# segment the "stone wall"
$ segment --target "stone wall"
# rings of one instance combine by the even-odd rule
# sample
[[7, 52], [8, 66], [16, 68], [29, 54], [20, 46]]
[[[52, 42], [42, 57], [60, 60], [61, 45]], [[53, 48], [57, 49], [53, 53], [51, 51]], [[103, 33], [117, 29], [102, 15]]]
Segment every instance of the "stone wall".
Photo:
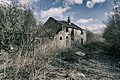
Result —
[[70, 31], [66, 32], [66, 29], [61, 30], [63, 31], [59, 31], [59, 33], [55, 35], [54, 40], [56, 42], [56, 46], [59, 48], [62, 48], [71, 47], [71, 40]]
[[[81, 44], [81, 40], [83, 37], [83, 44], [86, 40], [86, 34], [84, 31], [82, 36], [81, 34], [81, 31], [76, 29], [68, 28], [69, 29], [65, 28], [61, 31], [59, 31], [59, 33], [55, 35], [54, 40], [55, 43], [58, 48], [67, 48], [65, 47], [70, 48], [72, 44], [70, 43], [75, 42], [77, 42], [77, 44]], [[71, 40], [71, 35], [73, 29], [74, 40]], [[66, 31], [66, 29], [67, 29], [67, 30]]]
[[78, 42], [76, 43], [81, 44], [81, 31], [79, 30], [74, 29], [74, 42]]
[[83, 30], [83, 45], [86, 41], [86, 32], [87, 31]]

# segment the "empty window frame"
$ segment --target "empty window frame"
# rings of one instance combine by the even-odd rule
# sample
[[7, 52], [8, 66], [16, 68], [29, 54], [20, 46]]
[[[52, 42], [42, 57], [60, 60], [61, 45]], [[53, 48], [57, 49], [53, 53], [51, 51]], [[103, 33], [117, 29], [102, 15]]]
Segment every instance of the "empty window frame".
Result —
[[83, 35], [83, 31], [81, 29], [81, 35]]
[[84, 41], [82, 37], [81, 39], [81, 43], [82, 45]]
[[68, 28], [66, 28], [66, 32], [69, 32]]
[[68, 36], [66, 36], [66, 39], [68, 39]]
[[74, 40], [74, 29], [72, 29], [71, 34], [71, 40], [75, 41]]
[[62, 40], [62, 37], [60, 37], [60, 40]]

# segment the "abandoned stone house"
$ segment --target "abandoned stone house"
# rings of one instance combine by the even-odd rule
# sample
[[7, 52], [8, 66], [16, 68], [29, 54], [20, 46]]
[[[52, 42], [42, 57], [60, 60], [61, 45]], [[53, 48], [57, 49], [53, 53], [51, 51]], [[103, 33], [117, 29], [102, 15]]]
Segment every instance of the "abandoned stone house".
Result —
[[76, 44], [84, 44], [86, 41], [86, 30], [83, 29], [76, 25], [72, 23], [71, 22], [69, 16], [67, 21], [60, 21], [53, 19], [55, 18], [50, 17], [45, 23], [43, 26], [44, 30], [44, 35], [45, 33], [44, 38], [45, 36], [50, 38], [51, 40], [52, 38], [55, 43], [57, 47], [62, 48], [67, 47], [71, 47], [75, 41]]

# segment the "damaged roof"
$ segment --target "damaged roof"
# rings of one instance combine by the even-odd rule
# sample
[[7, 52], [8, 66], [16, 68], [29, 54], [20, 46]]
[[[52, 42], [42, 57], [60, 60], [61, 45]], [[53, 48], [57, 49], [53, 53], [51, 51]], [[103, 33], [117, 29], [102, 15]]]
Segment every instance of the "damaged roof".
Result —
[[55, 19], [51, 17], [49, 17], [49, 18], [44, 25], [45, 27], [47, 23], [50, 22], [50, 23], [53, 22], [56, 24], [61, 25], [62, 27], [62, 25], [69, 28], [78, 29], [85, 30], [81, 28], [73, 23], [70, 23], [70, 24], [66, 21], [58, 21]]
[[53, 36], [54, 37], [58, 31], [59, 30], [63, 27], [71, 28], [81, 30], [85, 30], [81, 28], [73, 23], [70, 23], [70, 24], [66, 21], [58, 21], [55, 19], [51, 17], [49, 17], [49, 18], [44, 24], [42, 28], [43, 28], [43, 33], [47, 35], [44, 36], [48, 36], [52, 37]]

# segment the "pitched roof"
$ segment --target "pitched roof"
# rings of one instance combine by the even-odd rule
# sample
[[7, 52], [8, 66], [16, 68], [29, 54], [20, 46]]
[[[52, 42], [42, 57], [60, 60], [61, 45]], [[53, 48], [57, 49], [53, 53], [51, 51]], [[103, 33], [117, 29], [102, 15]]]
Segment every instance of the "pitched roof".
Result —
[[85, 30], [83, 29], [82, 28], [78, 26], [73, 23], [70, 24], [66, 21], [59, 21], [51, 17], [49, 17], [49, 18], [44, 25], [46, 25], [47, 22], [51, 22], [58, 23], [56, 24], [62, 25], [66, 27], [71, 28]]
[[70, 24], [66, 21], [58, 21], [55, 19], [51, 17], [49, 17], [49, 19], [45, 22], [43, 26], [44, 32], [42, 33], [47, 34], [48, 37], [48, 35], [51, 36], [55, 36], [58, 31], [63, 27], [61, 26], [75, 29], [81, 30], [85, 30], [76, 25], [72, 23]]
[[58, 21], [51, 17], [45, 22], [45, 24], [43, 26], [44, 33], [43, 31], [45, 37], [46, 36], [51, 36], [49, 37], [53, 36], [52, 37], [56, 35], [56, 33], [62, 26], [62, 25], [58, 23]]
[[70, 24], [66, 21], [58, 21], [59, 23], [69, 28], [78, 29], [83, 30], [83, 29], [73, 23], [70, 23]]

